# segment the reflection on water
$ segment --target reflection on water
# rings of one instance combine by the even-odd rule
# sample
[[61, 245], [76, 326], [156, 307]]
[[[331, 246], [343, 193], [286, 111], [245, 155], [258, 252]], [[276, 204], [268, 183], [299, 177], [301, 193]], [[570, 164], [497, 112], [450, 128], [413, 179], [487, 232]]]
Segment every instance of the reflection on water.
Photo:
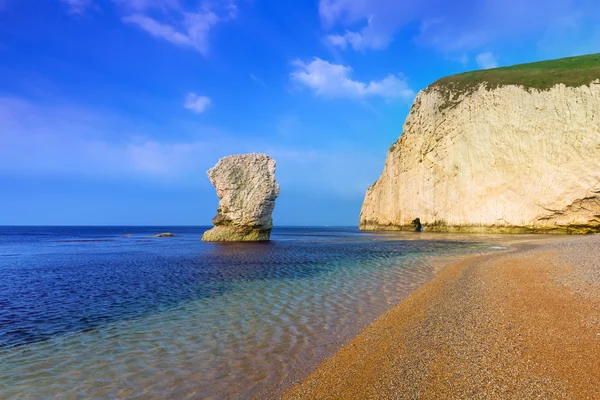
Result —
[[0, 259], [0, 398], [75, 398], [90, 397], [113, 398], [145, 397], [172, 398], [198, 397], [227, 398], [267, 397], [299, 378], [387, 308], [404, 298], [414, 287], [432, 277], [424, 256], [479, 251], [490, 246], [455, 236], [428, 236], [393, 234], [364, 234], [352, 229], [283, 229], [275, 231], [272, 242], [248, 244], [212, 244], [199, 241], [203, 228], [154, 228], [179, 234], [177, 238], [144, 238], [156, 232], [147, 228], [74, 228], [66, 232], [60, 228], [30, 228], [25, 232], [0, 230], [0, 255], [12, 255]]

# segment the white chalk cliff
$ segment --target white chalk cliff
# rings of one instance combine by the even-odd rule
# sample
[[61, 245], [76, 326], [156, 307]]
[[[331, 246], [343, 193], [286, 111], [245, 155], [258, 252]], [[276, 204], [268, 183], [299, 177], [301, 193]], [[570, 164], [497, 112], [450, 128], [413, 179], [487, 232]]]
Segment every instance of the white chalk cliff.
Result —
[[276, 163], [270, 156], [262, 154], [231, 155], [220, 159], [216, 165], [207, 172], [210, 181], [215, 187], [220, 200], [217, 211], [218, 215], [212, 220], [215, 226], [204, 234], [202, 240], [207, 241], [256, 241], [269, 240], [273, 224], [272, 217], [276, 199], [279, 194], [279, 186], [276, 182], [275, 177]]
[[360, 217], [360, 228], [366, 230], [396, 230], [413, 229], [412, 221], [418, 217], [426, 230], [450, 231], [531, 232], [583, 233], [600, 232], [600, 80], [594, 80], [582, 86], [567, 86], [561, 83], [542, 89], [528, 88], [518, 85], [499, 85], [493, 88], [483, 83], [469, 90], [452, 92], [452, 87], [446, 88], [434, 85], [419, 93], [406, 120], [403, 133], [389, 151], [382, 175], [367, 191]]

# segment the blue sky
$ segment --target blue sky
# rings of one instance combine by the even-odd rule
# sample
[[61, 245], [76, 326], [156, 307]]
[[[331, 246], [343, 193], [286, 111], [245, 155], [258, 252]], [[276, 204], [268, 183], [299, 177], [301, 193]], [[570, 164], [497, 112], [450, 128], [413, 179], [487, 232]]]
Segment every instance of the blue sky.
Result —
[[0, 224], [207, 225], [214, 216], [218, 199], [204, 172], [229, 153], [265, 152], [277, 159], [277, 178], [282, 188], [274, 216], [277, 225], [356, 225], [365, 189], [380, 176], [388, 148], [401, 133], [403, 123], [416, 93], [441, 76], [470, 70], [600, 51], [600, 4], [595, 0], [475, 0], [465, 1], [429, 0], [413, 1], [351, 0], [0, 0]]

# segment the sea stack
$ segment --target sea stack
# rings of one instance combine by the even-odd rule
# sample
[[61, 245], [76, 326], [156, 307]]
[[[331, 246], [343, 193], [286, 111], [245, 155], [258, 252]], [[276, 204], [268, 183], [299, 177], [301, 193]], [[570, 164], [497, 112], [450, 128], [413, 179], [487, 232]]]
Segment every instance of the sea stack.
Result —
[[418, 218], [426, 231], [501, 232], [600, 233], [600, 54], [460, 74], [441, 79], [418, 94], [404, 125], [404, 132], [390, 148], [382, 175], [367, 191], [360, 217], [360, 228], [364, 230], [414, 230], [413, 221]]
[[275, 179], [276, 162], [266, 154], [245, 154], [225, 157], [219, 160], [216, 165], [207, 172], [210, 181], [215, 187], [220, 200], [217, 211], [218, 213], [213, 219], [214, 228], [204, 233], [202, 240], [213, 242], [248, 241], [262, 241], [269, 240], [272, 227], [272, 215], [275, 205], [275, 201], [279, 194], [279, 186]]

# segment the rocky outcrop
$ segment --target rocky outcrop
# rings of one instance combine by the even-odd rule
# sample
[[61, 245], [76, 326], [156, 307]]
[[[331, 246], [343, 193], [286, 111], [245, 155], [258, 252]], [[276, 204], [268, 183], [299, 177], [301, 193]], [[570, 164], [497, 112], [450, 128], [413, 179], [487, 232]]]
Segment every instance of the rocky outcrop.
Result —
[[176, 235], [172, 233], [168, 232], [164, 232], [166, 233], [161, 233], [154, 236], [156, 238], [171, 237], [175, 237]]
[[382, 176], [367, 191], [360, 217], [360, 228], [364, 230], [414, 230], [413, 220], [419, 218], [425, 230], [450, 231], [536, 232], [577, 233], [600, 232], [600, 79], [575, 87], [559, 83], [549, 88], [539, 89], [513, 85], [498, 85], [494, 87], [482, 83], [467, 90], [452, 92], [452, 88], [433, 86], [419, 93], [406, 120], [403, 133], [389, 151]]
[[204, 234], [202, 240], [207, 241], [256, 241], [269, 240], [272, 227], [272, 214], [279, 191], [279, 187], [275, 179], [276, 162], [267, 155], [259, 154], [249, 154], [247, 155], [236, 155], [223, 158], [212, 168], [207, 173], [210, 181], [215, 187], [220, 201], [217, 210], [218, 214], [212, 219], [215, 226]]

